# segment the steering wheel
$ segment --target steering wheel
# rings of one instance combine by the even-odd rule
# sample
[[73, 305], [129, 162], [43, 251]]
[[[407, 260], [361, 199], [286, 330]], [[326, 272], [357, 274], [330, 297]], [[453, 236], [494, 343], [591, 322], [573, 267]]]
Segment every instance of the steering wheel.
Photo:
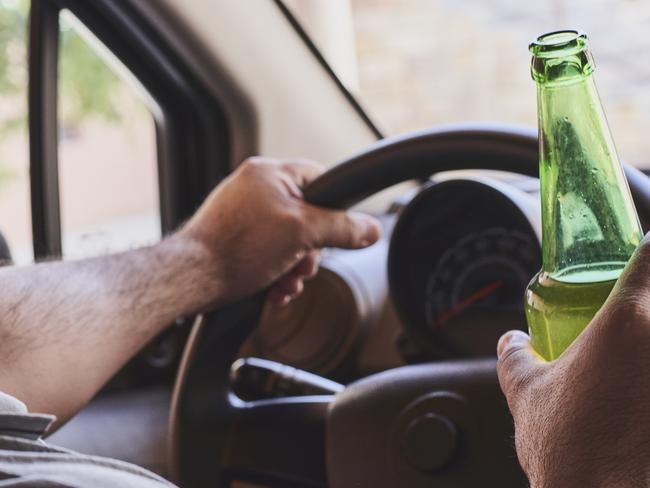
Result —
[[[171, 413], [171, 463], [176, 481], [184, 488], [228, 486], [232, 479], [278, 487], [418, 487], [497, 486], [524, 486], [525, 479], [517, 463], [512, 444], [512, 421], [498, 385], [494, 359], [478, 359], [410, 365], [372, 375], [347, 386], [343, 392], [333, 395], [290, 397], [246, 402], [233, 395], [230, 386], [230, 369], [239, 349], [259, 321], [265, 297], [264, 292], [197, 319], [187, 343], [176, 384]], [[438, 172], [462, 169], [502, 170], [532, 176], [538, 176], [538, 135], [530, 130], [461, 125], [455, 128], [427, 130], [381, 141], [329, 170], [303, 191], [308, 202], [331, 208], [347, 208], [383, 189], [408, 179], [425, 179]], [[650, 178], [627, 164], [624, 168], [644, 229], [650, 221]]]

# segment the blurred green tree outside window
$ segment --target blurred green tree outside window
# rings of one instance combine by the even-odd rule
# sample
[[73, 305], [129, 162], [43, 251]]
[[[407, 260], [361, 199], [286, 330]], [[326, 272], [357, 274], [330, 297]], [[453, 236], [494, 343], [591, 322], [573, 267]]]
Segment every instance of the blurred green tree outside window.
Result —
[[[119, 250], [157, 240], [160, 235], [157, 184], [155, 125], [145, 103], [147, 96], [120, 62], [70, 12], [63, 10], [60, 15], [59, 28], [58, 91], [59, 169], [64, 256], [76, 257]], [[0, 230], [10, 243], [16, 262], [29, 262], [31, 258], [31, 217], [29, 202], [27, 111], [29, 0], [0, 0]]]
[[[73, 128], [82, 120], [92, 115], [111, 121], [119, 121], [121, 115], [115, 108], [115, 95], [120, 81], [118, 77], [89, 46], [85, 40], [67, 23], [62, 23], [60, 35], [60, 72], [64, 75], [59, 78], [60, 103], [60, 118], [65, 128]], [[24, 96], [26, 92], [27, 76], [26, 68], [29, 7], [29, 0], [0, 0], [0, 96], [3, 100]], [[3, 132], [23, 127], [26, 122], [26, 113], [15, 113], [2, 118], [1, 127]]]
[[5, 142], [12, 132], [22, 129], [26, 122], [26, 103], [25, 99], [27, 79], [26, 68], [26, 28], [28, 5], [28, 0], [0, 0], [0, 189], [11, 176], [11, 172], [6, 165]]

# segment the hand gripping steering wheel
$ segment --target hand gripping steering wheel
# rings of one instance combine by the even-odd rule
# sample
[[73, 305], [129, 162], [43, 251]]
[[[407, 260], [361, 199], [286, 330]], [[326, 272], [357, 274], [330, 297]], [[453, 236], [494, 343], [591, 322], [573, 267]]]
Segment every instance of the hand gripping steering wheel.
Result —
[[[494, 358], [430, 363], [402, 367], [363, 378], [336, 395], [292, 397], [246, 402], [231, 393], [229, 373], [241, 345], [258, 324], [265, 297], [264, 292], [199, 318], [191, 333], [178, 374], [171, 414], [171, 461], [176, 480], [184, 488], [227, 487], [231, 480], [242, 480], [264, 486], [345, 488], [350, 487], [399, 488], [478, 486], [524, 486], [525, 481], [512, 448], [512, 421], [497, 382]], [[502, 170], [536, 177], [538, 172], [538, 136], [531, 131], [465, 125], [454, 129], [428, 130], [381, 141], [329, 170], [304, 190], [308, 202], [331, 208], [348, 208], [368, 196], [402, 181], [425, 178], [442, 171], [464, 169]], [[644, 229], [650, 221], [650, 178], [627, 164], [625, 170]]]

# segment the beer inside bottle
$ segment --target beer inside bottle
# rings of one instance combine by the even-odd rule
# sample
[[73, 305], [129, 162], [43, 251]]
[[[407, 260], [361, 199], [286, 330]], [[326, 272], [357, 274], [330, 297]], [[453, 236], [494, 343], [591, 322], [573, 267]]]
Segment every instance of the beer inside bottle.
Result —
[[594, 64], [589, 49], [586, 35], [576, 31], [561, 31], [542, 35], [529, 46], [532, 56], [531, 74], [537, 85], [542, 221], [542, 268], [528, 286], [525, 296], [525, 307], [533, 348], [546, 359], [552, 360], [558, 357], [588, 324], [607, 298], [618, 277], [642, 238], [642, 232], [621, 164], [618, 158], [593, 79]]

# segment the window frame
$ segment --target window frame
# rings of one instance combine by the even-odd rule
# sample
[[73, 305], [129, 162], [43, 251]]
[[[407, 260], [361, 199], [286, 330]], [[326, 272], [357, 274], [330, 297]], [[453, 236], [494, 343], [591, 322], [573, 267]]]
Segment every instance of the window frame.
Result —
[[[30, 191], [33, 249], [35, 259], [46, 257], [60, 257], [62, 253], [60, 208], [58, 170], [58, 125], [57, 116], [59, 29], [58, 18], [59, 10], [48, 2], [35, 0], [30, 6], [28, 61], [28, 125], [29, 135]], [[31, 79], [39, 79], [42, 83], [33, 83]]]
[[225, 111], [221, 104], [201, 82], [190, 67], [168, 44], [144, 15], [129, 3], [109, 0], [32, 0], [30, 11], [28, 62], [28, 99], [31, 197], [34, 256], [36, 260], [61, 256], [62, 247], [58, 173], [58, 96], [57, 89], [59, 46], [59, 15], [62, 9], [69, 10], [126, 66], [148, 92], [157, 105], [152, 113], [155, 123], [161, 227], [163, 235], [172, 231], [191, 215], [209, 192], [230, 170], [230, 129]]

